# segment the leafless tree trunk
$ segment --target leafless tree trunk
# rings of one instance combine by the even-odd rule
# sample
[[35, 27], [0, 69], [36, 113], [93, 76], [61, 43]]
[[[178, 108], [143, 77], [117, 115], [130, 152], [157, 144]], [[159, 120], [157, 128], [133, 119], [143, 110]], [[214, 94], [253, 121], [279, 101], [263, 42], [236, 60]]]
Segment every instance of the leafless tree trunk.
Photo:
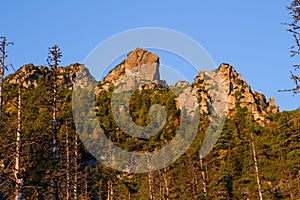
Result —
[[154, 200], [154, 189], [153, 176], [152, 172], [148, 172], [148, 176], [149, 190], [149, 198], [150, 200]]
[[[57, 65], [55, 65], [55, 67], [53, 71], [54, 73], [54, 77], [53, 94], [53, 155], [55, 166], [58, 161], [58, 149], [57, 132], [57, 110], [56, 103], [57, 93], [56, 76], [56, 69]], [[57, 200], [59, 199], [58, 194], [58, 179], [57, 174], [55, 174], [54, 179], [55, 200]]]
[[149, 158], [147, 158], [147, 165], [149, 172], [147, 172], [148, 176], [149, 192], [149, 198], [150, 200], [154, 200], [154, 182], [153, 175], [151, 171], [151, 167], [150, 165]]
[[111, 179], [109, 179], [108, 182], [108, 191], [107, 200], [113, 200], [113, 192], [114, 194], [113, 188], [113, 184]]
[[161, 170], [158, 170], [159, 180], [159, 195], [160, 199], [163, 199], [165, 194], [164, 193], [164, 185], [163, 176]]
[[257, 159], [256, 150], [255, 146], [254, 139], [252, 132], [250, 133], [251, 139], [251, 143], [253, 155], [255, 170], [256, 174], [256, 178], [258, 189], [259, 199], [262, 200], [263, 200], [262, 191], [260, 181], [259, 175], [259, 171]]
[[200, 167], [202, 179], [203, 190], [204, 196], [207, 196], [207, 186], [206, 182], [207, 183], [205, 171], [203, 162], [203, 158], [201, 154], [199, 155], [200, 161]]
[[164, 188], [164, 192], [163, 192], [164, 194], [163, 199], [169, 200], [169, 190], [168, 179], [167, 172], [166, 157], [166, 153], [164, 149], [163, 160], [164, 166], [162, 176], [163, 176]]
[[[290, 4], [287, 8], [289, 12], [290, 19], [291, 21], [289, 23], [285, 23], [288, 27], [287, 31], [291, 33], [294, 40], [294, 44], [290, 48], [290, 53], [291, 57], [297, 56], [300, 55], [300, 36], [299, 31], [300, 27], [299, 23], [300, 17], [299, 0], [292, 0]], [[299, 72], [300, 68], [300, 64], [297, 64], [293, 65], [294, 70], [292, 71], [291, 72], [291, 78], [295, 85], [295, 87], [291, 89], [279, 90], [281, 92], [292, 92], [296, 94], [300, 93], [300, 77]], [[295, 72], [299, 71], [298, 72], [298, 73]]]
[[67, 125], [66, 132], [66, 151], [67, 167], [67, 195], [66, 193], [67, 197], [66, 196], [67, 200], [70, 200], [71, 199], [70, 186], [70, 160], [69, 145], [69, 136], [68, 127]]
[[75, 158], [74, 165], [75, 170], [74, 179], [74, 191], [73, 189], [74, 195], [74, 199], [77, 200], [78, 198], [77, 194], [78, 188], [78, 162], [77, 164], [78, 160], [78, 135], [76, 131], [75, 136], [75, 156], [74, 160]]
[[166, 166], [163, 170], [163, 176], [165, 188], [165, 195], [164, 199], [169, 200], [169, 189], [168, 182], [167, 171]]
[[6, 38], [4, 37], [0, 38], [2, 39], [0, 50], [1, 50], [1, 56], [0, 73], [0, 119], [2, 116], [2, 103], [3, 87], [3, 80], [5, 65], [5, 56], [6, 58], [5, 54]]
[[7, 57], [6, 52], [6, 51], [5, 47], [14, 43], [10, 42], [7, 42], [7, 41], [6, 37], [1, 37], [2, 40], [0, 44], [0, 51], [1, 55], [0, 66], [0, 119], [2, 116], [2, 110], [3, 98], [2, 100], [3, 92], [3, 84], [4, 72], [7, 66], [5, 64], [5, 58]]
[[51, 68], [54, 81], [53, 82], [53, 151], [54, 171], [53, 183], [54, 193], [54, 198], [55, 200], [59, 200], [59, 190], [57, 172], [58, 154], [58, 149], [57, 128], [57, 81], [57, 77], [56, 73], [59, 62], [62, 55], [60, 50], [58, 46], [54, 45], [53, 47], [49, 48], [49, 55], [47, 61], [50, 68]]
[[15, 179], [15, 199], [17, 200], [21, 200], [23, 195], [22, 190], [24, 184], [24, 180], [21, 178], [19, 178], [20, 174], [20, 170], [21, 146], [21, 136], [22, 118], [22, 107], [21, 88], [21, 84], [19, 79], [18, 94], [18, 124], [17, 128], [16, 147], [16, 154], [15, 169], [14, 173]]

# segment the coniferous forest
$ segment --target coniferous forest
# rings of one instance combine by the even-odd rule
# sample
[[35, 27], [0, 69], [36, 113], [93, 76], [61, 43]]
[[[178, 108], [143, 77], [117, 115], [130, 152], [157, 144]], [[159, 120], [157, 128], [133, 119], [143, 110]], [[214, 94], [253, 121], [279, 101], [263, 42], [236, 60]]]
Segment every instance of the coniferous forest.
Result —
[[[130, 173], [117, 171], [104, 165], [92, 156], [82, 143], [77, 133], [72, 111], [72, 90], [71, 71], [76, 70], [81, 64], [74, 64], [64, 67], [59, 66], [61, 55], [60, 49], [54, 45], [49, 51], [48, 66], [36, 66], [29, 64], [4, 77], [4, 70], [11, 66], [5, 65], [3, 56], [1, 66], [1, 102], [0, 139], [0, 199], [6, 200], [15, 199], [80, 199], [84, 200], [93, 199], [139, 199], [165, 199], [225, 199], [300, 199], [300, 110], [278, 112], [274, 113], [270, 111], [265, 114], [266, 123], [262, 124], [255, 120], [251, 111], [239, 103], [238, 99], [243, 97], [243, 92], [235, 93], [236, 102], [234, 108], [228, 111], [230, 115], [226, 118], [221, 136], [211, 152], [204, 158], [198, 156], [209, 122], [209, 115], [201, 114], [197, 134], [192, 144], [184, 154], [175, 162], [162, 169], [145, 173]], [[106, 90], [102, 90], [96, 95], [95, 108], [99, 123], [107, 137], [115, 144], [128, 151], [155, 151], [170, 142], [175, 135], [180, 125], [179, 117], [181, 112], [176, 105], [176, 98], [172, 91], [165, 87], [152, 86], [134, 92], [129, 103], [129, 111], [133, 121], [140, 126], [145, 126], [151, 122], [148, 113], [151, 105], [158, 104], [163, 106], [167, 114], [167, 120], [162, 130], [154, 136], [147, 140], [130, 137], [118, 128], [113, 118], [110, 101], [113, 87]], [[91, 137], [98, 138], [97, 134], [92, 133]], [[202, 83], [193, 82], [200, 87]], [[197, 100], [201, 103], [201, 95]]]

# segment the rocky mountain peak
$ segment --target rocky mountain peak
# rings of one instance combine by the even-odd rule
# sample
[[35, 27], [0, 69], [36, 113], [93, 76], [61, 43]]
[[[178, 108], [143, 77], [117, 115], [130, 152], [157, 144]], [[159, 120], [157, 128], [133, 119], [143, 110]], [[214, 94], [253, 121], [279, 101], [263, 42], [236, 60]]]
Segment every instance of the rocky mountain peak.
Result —
[[[267, 101], [265, 95], [259, 92], [254, 91], [250, 87], [242, 78], [233, 67], [228, 64], [223, 63], [215, 70], [211, 72], [203, 71], [199, 71], [192, 84], [193, 91], [196, 93], [201, 113], [207, 115], [217, 111], [221, 104], [226, 107], [228, 117], [232, 116], [237, 106], [242, 107], [246, 107], [252, 114], [255, 120], [262, 125], [266, 122], [268, 114], [274, 114], [279, 111], [279, 107], [275, 105], [274, 96]], [[146, 88], [160, 87], [164, 86], [168, 87], [164, 81], [160, 80], [159, 67], [159, 57], [146, 50], [137, 48], [128, 54], [124, 61], [111, 70], [103, 80], [99, 82], [98, 87], [95, 93], [96, 95], [102, 90], [109, 90], [110, 87], [121, 83], [120, 90], [125, 90], [130, 88], [137, 83], [142, 81], [147, 80], [149, 84]], [[31, 63], [23, 66], [16, 73], [6, 76], [5, 81], [9, 83], [16, 84], [20, 81], [25, 88], [31, 88], [36, 87], [40, 78], [43, 77], [47, 81], [51, 81], [51, 70], [44, 66], [35, 66]], [[83, 64], [74, 63], [66, 67], [59, 67], [57, 70], [57, 77], [58, 83], [62, 84], [71, 90], [76, 78], [79, 85], [84, 85], [95, 81]], [[219, 95], [215, 88], [223, 88], [225, 95]], [[177, 100], [184, 102], [181, 98], [186, 97], [182, 94]], [[187, 83], [178, 83], [176, 86], [183, 85]]]
[[193, 86], [198, 96], [201, 110], [203, 114], [209, 114], [212, 109], [214, 109], [214, 102], [211, 95], [210, 87], [214, 87], [214, 83], [213, 85], [211, 81], [216, 79], [216, 77], [221, 80], [224, 89], [226, 99], [222, 100], [226, 105], [227, 116], [231, 116], [234, 112], [236, 106], [245, 107], [252, 113], [255, 120], [262, 125], [263, 125], [266, 120], [267, 114], [274, 114], [279, 111], [279, 107], [275, 105], [274, 101], [274, 97], [270, 98], [267, 102], [265, 95], [262, 94], [251, 89], [249, 85], [243, 80], [240, 74], [238, 74], [234, 68], [228, 64], [222, 63], [218, 69], [212, 72], [199, 71], [197, 76], [194, 80]]
[[[36, 87], [40, 78], [44, 78], [47, 82], [51, 80], [51, 71], [48, 67], [42, 66], [36, 66], [32, 64], [27, 64], [25, 65], [24, 65], [18, 70], [13, 74], [9, 75], [5, 78], [5, 81], [12, 84], [16, 84], [20, 81], [23, 87], [28, 88], [32, 88]], [[76, 77], [83, 76], [85, 76], [85, 78], [80, 78], [81, 81], [85, 80], [85, 81], [94, 81], [94, 80], [89, 74], [88, 69], [87, 69], [81, 64], [75, 63], [65, 67], [57, 67], [57, 73], [56, 71], [58, 84], [62, 84], [67, 88], [72, 89], [72, 87], [75, 82]], [[86, 80], [88, 78], [90, 80]]]
[[147, 64], [155, 63], [159, 63], [159, 57], [156, 55], [146, 50], [140, 48], [136, 48], [136, 49], [130, 52], [127, 56], [125, 60], [125, 69], [127, 70], [131, 70], [136, 67], [139, 66]]
[[[197, 96], [201, 114], [208, 115], [215, 113], [221, 112], [226, 109], [228, 117], [232, 116], [237, 106], [245, 107], [252, 113], [255, 120], [262, 125], [267, 121], [267, 115], [278, 113], [279, 109], [274, 102], [274, 98], [270, 98], [267, 102], [265, 95], [262, 94], [251, 89], [249, 85], [243, 80], [241, 75], [231, 66], [229, 64], [223, 63], [215, 70], [211, 72], [203, 71], [199, 71], [192, 84], [193, 89]], [[159, 73], [159, 57], [146, 50], [138, 48], [128, 54], [127, 58], [108, 73], [106, 77], [100, 83], [98, 92], [103, 89], [108, 91], [111, 86], [115, 86], [119, 83], [123, 83], [119, 90], [126, 90], [136, 83], [141, 80], [149, 80], [167, 86], [160, 78]], [[220, 91], [215, 90], [218, 88], [222, 88], [224, 94], [220, 94]], [[178, 96], [178, 101], [187, 102], [181, 99], [179, 99], [185, 95]]]
[[45, 77], [50, 72], [48, 68], [44, 66], [35, 66], [32, 64], [28, 64], [24, 65], [13, 74], [8, 75], [5, 79], [8, 83], [15, 84], [16, 84], [20, 81], [22, 83], [23, 87], [28, 88], [36, 87], [38, 83], [39, 78], [41, 77]]
[[108, 90], [112, 86], [116, 85], [118, 83], [126, 76], [126, 82], [130, 85], [141, 80], [146, 80], [160, 82], [159, 65], [159, 57], [146, 50], [140, 48], [136, 48], [136, 49], [132, 51], [127, 55], [126, 59], [110, 71], [104, 79], [100, 82], [99, 87], [100, 91], [102, 89]]

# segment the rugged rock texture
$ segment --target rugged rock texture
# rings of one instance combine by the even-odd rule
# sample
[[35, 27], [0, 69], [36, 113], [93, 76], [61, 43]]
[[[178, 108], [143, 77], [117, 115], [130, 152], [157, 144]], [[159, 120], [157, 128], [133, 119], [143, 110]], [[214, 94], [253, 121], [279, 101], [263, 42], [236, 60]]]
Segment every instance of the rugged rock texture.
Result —
[[[255, 120], [262, 125], [269, 120], [265, 117], [270, 114], [276, 114], [280, 109], [275, 105], [273, 96], [267, 102], [264, 95], [251, 89], [249, 85], [242, 79], [240, 74], [237, 73], [233, 67], [227, 64], [221, 64], [219, 68], [211, 72], [203, 71], [199, 71], [192, 84], [192, 88], [197, 97], [201, 113], [205, 115], [216, 114], [222, 113], [226, 110], [226, 115], [230, 117], [234, 113], [236, 106], [245, 107], [252, 113]], [[159, 57], [143, 49], [137, 48], [128, 54], [127, 58], [108, 73], [106, 77], [99, 83], [95, 93], [96, 95], [102, 90], [108, 90], [113, 86], [118, 86], [121, 91], [128, 89], [140, 82], [145, 83], [140, 85], [138, 89], [146, 89], [167, 86], [163, 80], [160, 80], [159, 69]], [[17, 72], [6, 77], [5, 80], [10, 83], [16, 84], [19, 78], [25, 88], [36, 87], [40, 78], [44, 77], [51, 82], [51, 70], [43, 66], [35, 66], [31, 63], [20, 68]], [[63, 83], [64, 87], [71, 89], [77, 79], [77, 84], [84, 86], [95, 81], [86, 68], [81, 64], [76, 63], [64, 68], [59, 67], [57, 72], [58, 82]], [[187, 107], [195, 108], [195, 105], [189, 105], [189, 100], [190, 94], [179, 94], [178, 101], [185, 103]], [[186, 82], [179, 82], [171, 87], [176, 88], [182, 88], [182, 92], [191, 92]]]
[[[271, 113], [274, 114], [279, 111], [279, 107], [275, 106], [273, 97], [267, 101], [264, 95], [258, 92], [251, 90], [250, 86], [243, 80], [242, 81], [241, 75], [237, 73], [233, 67], [227, 64], [221, 64], [219, 68], [213, 72], [199, 71], [197, 76], [194, 80], [193, 86], [198, 96], [200, 107], [203, 114], [209, 114], [217, 108], [214, 105], [215, 101], [219, 99], [225, 106], [226, 104], [227, 116], [231, 116], [234, 112], [236, 106], [245, 107], [253, 114], [254, 119], [262, 125], [266, 120], [266, 116]], [[213, 98], [212, 91], [216, 91], [217, 89], [221, 95], [217, 98]], [[221, 84], [217, 86], [217, 84]]]
[[[106, 77], [100, 82], [99, 87], [100, 91], [102, 89], [108, 90], [108, 88], [117, 84], [124, 78], [124, 82], [129, 85], [133, 85], [137, 82], [143, 80], [156, 81], [158, 84], [160, 79], [159, 72], [159, 59], [157, 55], [153, 54], [148, 51], [138, 48], [128, 54], [127, 58], [108, 73]], [[126, 73], [126, 78], [125, 76]]]
[[[43, 77], [44, 78], [50, 82], [51, 80], [51, 71], [48, 67], [42, 66], [35, 66], [32, 64], [28, 64], [23, 66], [13, 74], [10, 75], [5, 78], [6, 82], [13, 84], [17, 84], [19, 80], [20, 80], [23, 86], [23, 87], [28, 88], [36, 87], [38, 83], [38, 80]], [[73, 84], [75, 83], [75, 79], [80, 80], [80, 84], [77, 80], [78, 84], [85, 85], [89, 82], [93, 82], [95, 80], [91, 76], [87, 68], [86, 68], [81, 64], [75, 63], [65, 67], [58, 67], [57, 72], [57, 77], [58, 83], [63, 83], [64, 87], [71, 89], [72, 89]]]
[[208, 80], [205, 78], [205, 74], [200, 71], [198, 71], [198, 75], [196, 76], [192, 85], [193, 89], [196, 94], [198, 101], [201, 114], [208, 115], [213, 112], [212, 102], [212, 98], [210, 94], [209, 93], [209, 88], [205, 80]]
[[197, 97], [194, 92], [193, 89], [189, 83], [185, 81], [179, 81], [173, 85], [170, 86], [171, 90], [174, 92], [177, 97], [177, 103], [176, 107], [181, 109], [184, 107], [188, 115], [190, 115], [194, 116], [193, 112], [198, 110], [199, 105], [197, 101]]
[[5, 80], [9, 83], [13, 84], [17, 84], [20, 80], [23, 86], [23, 87], [27, 88], [36, 87], [37, 85], [38, 80], [42, 77], [44, 77], [51, 72], [49, 70], [47, 67], [41, 66], [35, 66], [32, 64], [28, 64], [23, 66], [18, 70], [17, 69], [16, 73], [10, 75], [5, 78]]
[[[221, 64], [219, 68], [211, 72], [203, 71], [199, 71], [193, 82], [192, 87], [198, 98], [198, 101], [201, 113], [205, 115], [216, 114], [218, 115], [226, 112], [226, 115], [230, 117], [234, 112], [236, 106], [245, 107], [252, 113], [255, 120], [262, 125], [266, 122], [266, 116], [271, 113], [274, 114], [278, 112], [279, 108], [275, 106], [273, 96], [268, 102], [263, 94], [252, 90], [244, 80], [242, 80], [241, 75], [237, 73], [233, 67], [227, 64]], [[167, 85], [160, 79], [159, 72], [159, 60], [158, 56], [140, 48], [137, 48], [128, 54], [127, 58], [121, 63], [108, 73], [108, 74], [99, 85], [99, 90], [104, 89], [108, 91], [109, 87], [119, 85], [117, 89], [126, 90], [130, 88], [138, 82], [144, 80], [149, 80], [162, 85]], [[189, 104], [187, 97], [188, 95], [182, 94], [178, 96], [178, 101]], [[181, 87], [186, 88], [186, 83], [180, 82], [172, 86], [175, 88]], [[143, 86], [143, 88], [149, 87], [153, 88], [153, 82], [147, 86]]]

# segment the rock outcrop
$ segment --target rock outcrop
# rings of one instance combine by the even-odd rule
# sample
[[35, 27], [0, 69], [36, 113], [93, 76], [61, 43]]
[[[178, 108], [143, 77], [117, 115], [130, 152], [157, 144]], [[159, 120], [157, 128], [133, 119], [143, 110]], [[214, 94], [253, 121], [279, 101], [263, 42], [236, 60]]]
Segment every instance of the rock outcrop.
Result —
[[[268, 102], [264, 95], [251, 89], [249, 85], [242, 79], [241, 75], [237, 73], [233, 67], [227, 64], [221, 64], [218, 69], [211, 72], [203, 71], [199, 71], [192, 84], [192, 87], [198, 98], [199, 107], [202, 114], [206, 115], [222, 113], [226, 111], [226, 115], [229, 117], [233, 115], [236, 106], [245, 107], [252, 113], [255, 120], [262, 125], [267, 121], [266, 116], [271, 113], [276, 114], [280, 109], [274, 104], [274, 100], [273, 96]], [[137, 48], [128, 54], [127, 58], [108, 73], [106, 77], [99, 83], [99, 90], [109, 90], [110, 86], [115, 86], [123, 82], [122, 87], [118, 86], [120, 90], [126, 90], [142, 80], [149, 80], [153, 82], [147, 86], [143, 86], [143, 88], [156, 87], [155, 83], [162, 86], [167, 86], [163, 80], [160, 80], [159, 71], [159, 57], [143, 49]], [[182, 94], [178, 96], [178, 101], [188, 103], [185, 95]], [[183, 82], [179, 82], [171, 87], [177, 87], [181, 85], [187, 85]]]
[[109, 87], [117, 85], [124, 77], [127, 85], [134, 85], [134, 83], [144, 80], [153, 81], [159, 83], [160, 79], [159, 70], [159, 58], [158, 56], [140, 48], [136, 48], [136, 49], [129, 53], [126, 59], [109, 72], [105, 78], [99, 83], [99, 90], [104, 89], [108, 91]]
[[44, 66], [35, 66], [32, 64], [27, 64], [23, 66], [13, 74], [9, 75], [5, 78], [6, 82], [13, 84], [17, 84], [20, 81], [22, 83], [23, 87], [28, 88], [36, 87], [38, 83], [38, 80], [42, 77], [46, 77], [50, 72], [48, 68]]
[[276, 114], [279, 110], [279, 107], [274, 104], [274, 99], [273, 97], [266, 101], [266, 97], [261, 93], [252, 90], [249, 85], [245, 82], [232, 66], [225, 64], [221, 64], [218, 69], [212, 72], [202, 71], [204, 72], [199, 71], [197, 76], [194, 80], [193, 85], [196, 92], [198, 96], [199, 102], [200, 107], [203, 114], [207, 114], [211, 113], [213, 109], [217, 109], [214, 105], [214, 101], [210, 92], [216, 89], [216, 85], [217, 79], [221, 82], [221, 87], [223, 87], [223, 97], [216, 98], [226, 105], [227, 115], [229, 117], [233, 114], [236, 106], [245, 107], [252, 113], [255, 120], [262, 125], [266, 121], [266, 117], [268, 113]]
[[[35, 66], [32, 64], [28, 64], [23, 66], [13, 74], [10, 75], [5, 78], [6, 82], [13, 84], [17, 84], [19, 80], [24, 88], [33, 88], [37, 86], [38, 84], [39, 79], [43, 78], [47, 79], [45, 80], [51, 82], [51, 71], [48, 67], [42, 66]], [[57, 76], [57, 80], [58, 84], [62, 84], [67, 88], [71, 90], [76, 78], [81, 81], [78, 83], [84, 85], [88, 82], [92, 82], [95, 80], [94, 79], [90, 74], [87, 68], [86, 68], [81, 64], [75, 63], [65, 67], [58, 67], [56, 72]]]
[[[267, 101], [265, 96], [261, 93], [252, 90], [249, 86], [236, 71], [233, 67], [227, 64], [221, 64], [218, 69], [211, 72], [203, 71], [199, 71], [192, 84], [192, 89], [196, 95], [198, 100], [200, 112], [205, 115], [216, 114], [225, 111], [228, 117], [232, 116], [237, 106], [245, 107], [252, 113], [254, 120], [263, 125], [267, 120], [267, 115], [277, 113], [280, 109], [275, 104], [273, 96]], [[95, 92], [96, 96], [102, 90], [109, 90], [112, 86], [121, 85], [120, 90], [126, 90], [137, 84], [146, 80], [145, 85], [141, 84], [138, 89], [146, 89], [167, 86], [165, 81], [160, 80], [159, 67], [159, 58], [158, 56], [140, 48], [137, 48], [128, 54], [126, 59], [110, 71], [104, 79], [98, 83], [98, 87]], [[51, 81], [51, 70], [43, 66], [35, 66], [32, 64], [23, 65], [16, 73], [10, 75], [5, 78], [6, 82], [16, 84], [19, 79], [25, 88], [29, 88], [36, 87], [40, 78], [43, 77], [47, 80]], [[95, 81], [86, 68], [81, 64], [76, 63], [66, 67], [59, 67], [57, 70], [58, 83], [62, 84], [67, 88], [71, 89], [77, 79], [78, 85], [86, 85], [91, 82]], [[196, 105], [189, 105], [188, 104], [188, 95], [180, 94], [177, 99], [181, 102], [186, 102], [188, 106], [192, 108]], [[179, 82], [171, 87], [183, 87], [183, 91], [190, 91], [187, 87], [187, 83]]]

